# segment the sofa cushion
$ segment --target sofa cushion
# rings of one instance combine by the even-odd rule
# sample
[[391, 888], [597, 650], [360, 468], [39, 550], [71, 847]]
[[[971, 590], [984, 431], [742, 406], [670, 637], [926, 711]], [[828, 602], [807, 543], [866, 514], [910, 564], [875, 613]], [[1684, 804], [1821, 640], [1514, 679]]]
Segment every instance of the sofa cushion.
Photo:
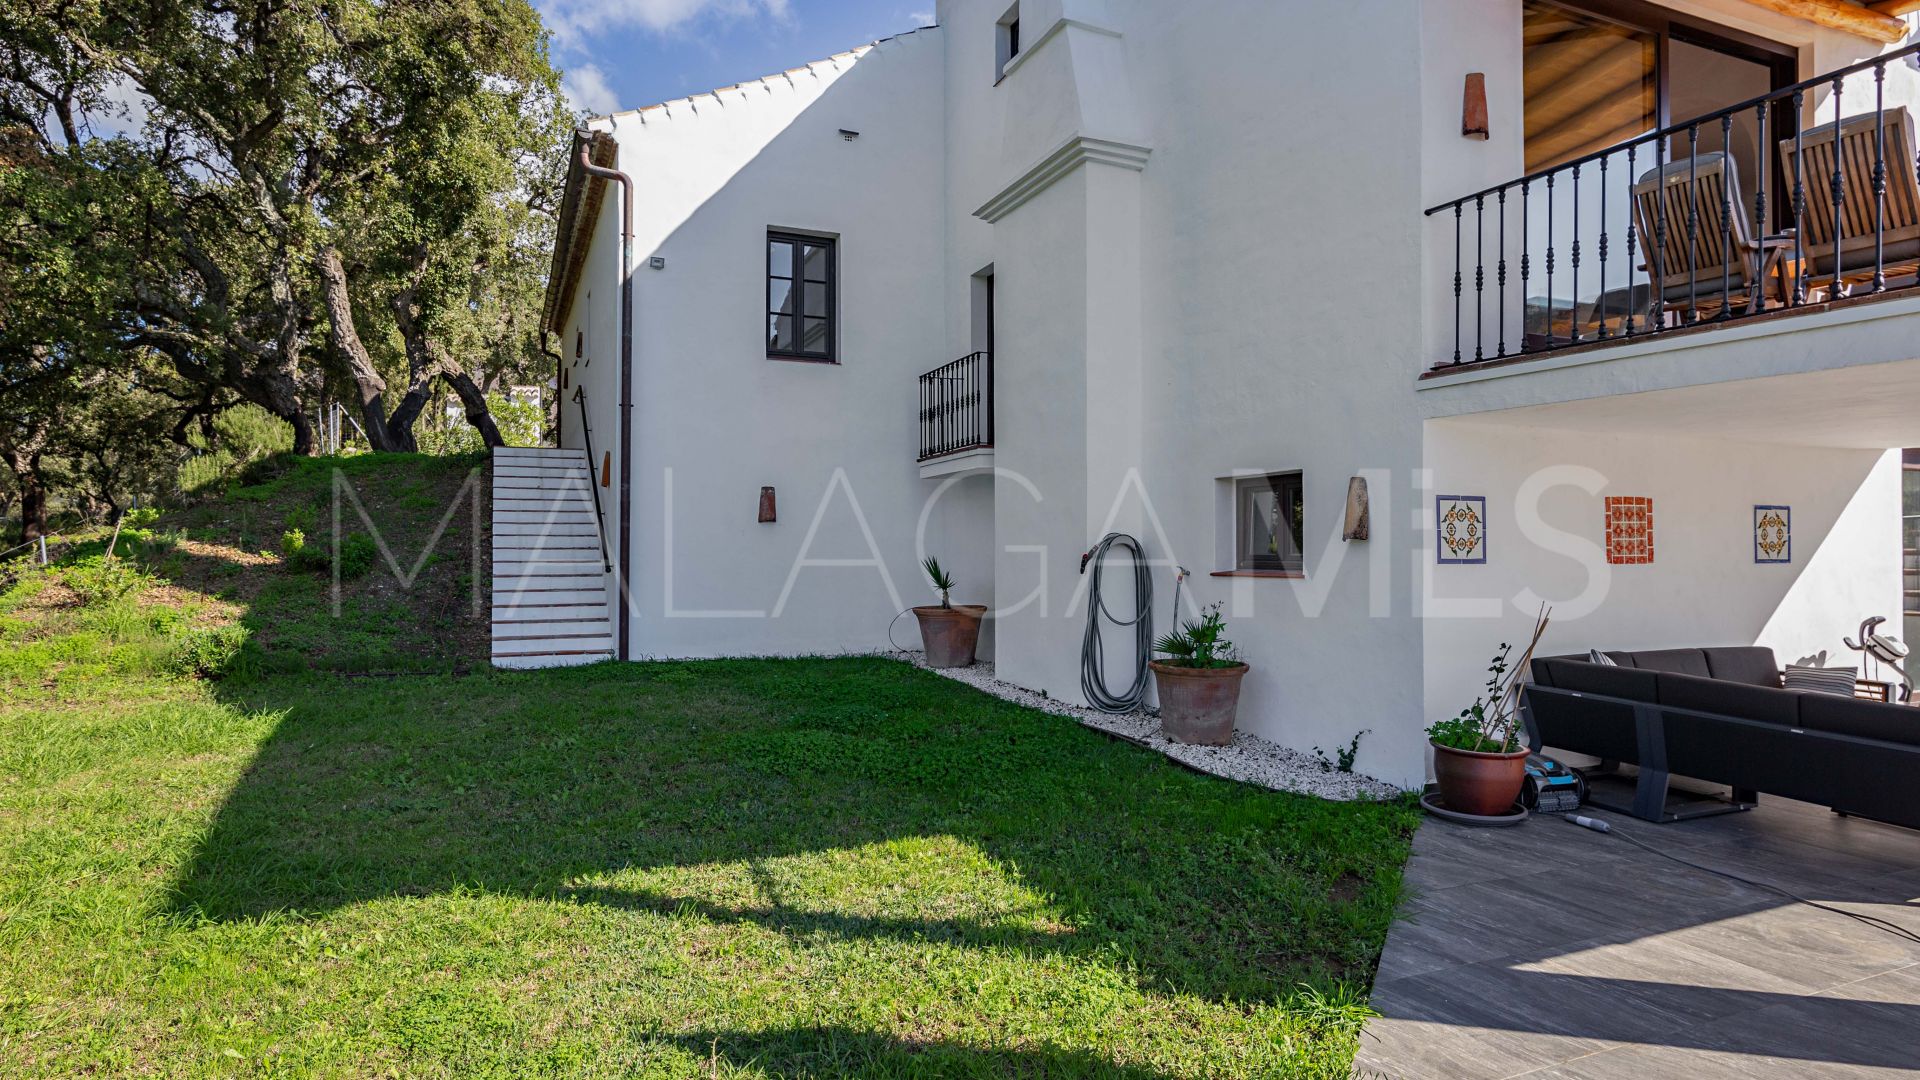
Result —
[[1657, 701], [1656, 673], [1620, 666], [1608, 667], [1577, 660], [1551, 661], [1553, 685], [1561, 689], [1648, 702]]
[[1640, 651], [1631, 654], [1636, 668], [1647, 670], [1679, 673], [1701, 677], [1711, 677], [1704, 650], [1696, 648]]
[[1783, 689], [1755, 686], [1739, 682], [1663, 672], [1657, 675], [1657, 691], [1660, 704], [1672, 707], [1767, 722], [1790, 727], [1799, 725], [1800, 695]]
[[1763, 646], [1743, 646], [1739, 647], [1711, 647], [1703, 649], [1711, 678], [1763, 687], [1778, 688], [1781, 684], [1779, 665], [1771, 649]]
[[1858, 670], [1854, 667], [1822, 667], [1795, 665], [1787, 665], [1783, 677], [1783, 684], [1786, 688], [1848, 698], [1854, 697]]
[[1811, 731], [1822, 731], [1908, 744], [1920, 744], [1920, 709], [1863, 699], [1820, 694], [1802, 694], [1799, 726]]

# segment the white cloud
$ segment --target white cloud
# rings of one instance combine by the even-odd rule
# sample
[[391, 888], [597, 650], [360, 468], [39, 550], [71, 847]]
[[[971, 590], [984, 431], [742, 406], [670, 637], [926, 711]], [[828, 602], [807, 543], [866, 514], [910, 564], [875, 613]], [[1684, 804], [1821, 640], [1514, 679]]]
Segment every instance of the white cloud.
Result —
[[561, 91], [568, 101], [570, 109], [576, 112], [583, 111], [595, 115], [607, 115], [621, 108], [616, 94], [608, 84], [603, 71], [592, 63], [582, 63], [572, 67], [563, 75]]
[[559, 45], [578, 49], [595, 33], [616, 29], [637, 28], [664, 35], [706, 18], [737, 19], [759, 18], [783, 23], [791, 20], [790, 0], [538, 0], [538, 6]]
[[915, 27], [929, 26], [935, 24], [935, 13], [931, 10], [923, 10], [912, 11], [908, 16]]

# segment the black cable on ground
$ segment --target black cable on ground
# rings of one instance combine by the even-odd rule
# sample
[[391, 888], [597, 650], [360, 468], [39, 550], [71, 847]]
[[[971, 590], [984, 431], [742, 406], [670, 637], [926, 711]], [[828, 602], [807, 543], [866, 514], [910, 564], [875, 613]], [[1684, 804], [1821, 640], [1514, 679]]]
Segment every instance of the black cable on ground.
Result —
[[[1125, 534], [1109, 533], [1082, 558], [1082, 573], [1091, 565], [1092, 573], [1088, 593], [1088, 616], [1083, 642], [1081, 686], [1089, 704], [1099, 711], [1117, 714], [1135, 711], [1142, 704], [1150, 675], [1148, 664], [1152, 654], [1152, 586], [1151, 569], [1138, 540]], [[1118, 626], [1134, 628], [1137, 656], [1133, 681], [1123, 692], [1115, 693], [1107, 686], [1104, 650], [1100, 622], [1102, 617]], [[1137, 613], [1130, 619], [1117, 619], [1105, 605], [1103, 590], [1103, 568], [1107, 553], [1117, 544], [1131, 553]]]
[[[1841, 915], [1905, 941], [1920, 944], [1920, 933], [1901, 925], [1876, 916], [1855, 912], [1803, 897], [1783, 887], [1700, 864], [1654, 847], [1605, 823], [1607, 828], [1593, 830], [1618, 837], [1645, 851], [1693, 869], [1778, 894], [1800, 904]], [[1567, 814], [1561, 816], [1570, 823], [1580, 825], [1575, 819], [1578, 815]]]

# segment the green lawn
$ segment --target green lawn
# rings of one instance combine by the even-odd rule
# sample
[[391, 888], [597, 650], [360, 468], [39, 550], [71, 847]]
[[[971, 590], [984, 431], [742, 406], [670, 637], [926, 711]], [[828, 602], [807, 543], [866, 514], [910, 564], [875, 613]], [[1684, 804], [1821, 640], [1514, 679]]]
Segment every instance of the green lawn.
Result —
[[[1130, 746], [887, 659], [658, 663], [518, 674], [433, 672], [364, 677], [295, 667], [250, 644], [240, 665], [219, 658], [222, 620], [258, 621], [245, 596], [152, 581], [121, 596], [75, 593], [54, 575], [27, 574], [0, 598], [0, 1075], [810, 1076], [1347, 1076], [1374, 961], [1396, 900], [1414, 814], [1409, 805], [1337, 805], [1199, 777]], [[137, 548], [150, 568], [190, 577], [160, 542]]]

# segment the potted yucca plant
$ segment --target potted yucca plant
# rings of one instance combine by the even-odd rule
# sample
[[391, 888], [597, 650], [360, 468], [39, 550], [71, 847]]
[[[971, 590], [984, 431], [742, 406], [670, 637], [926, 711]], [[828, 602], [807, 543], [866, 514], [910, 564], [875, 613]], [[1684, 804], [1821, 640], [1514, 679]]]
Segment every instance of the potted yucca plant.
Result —
[[949, 599], [955, 583], [935, 557], [929, 556], [923, 562], [923, 567], [940, 599], [939, 605], [916, 606], [912, 609], [919, 623], [928, 665], [935, 668], [965, 667], [973, 663], [982, 619], [988, 608], [980, 605], [953, 605]]
[[1204, 745], [1225, 745], [1232, 742], [1240, 685], [1250, 666], [1239, 660], [1235, 647], [1225, 637], [1219, 602], [1205, 608], [1201, 621], [1184, 623], [1179, 630], [1160, 637], [1154, 650], [1167, 658], [1150, 663], [1156, 682], [1162, 731], [1171, 741]]

